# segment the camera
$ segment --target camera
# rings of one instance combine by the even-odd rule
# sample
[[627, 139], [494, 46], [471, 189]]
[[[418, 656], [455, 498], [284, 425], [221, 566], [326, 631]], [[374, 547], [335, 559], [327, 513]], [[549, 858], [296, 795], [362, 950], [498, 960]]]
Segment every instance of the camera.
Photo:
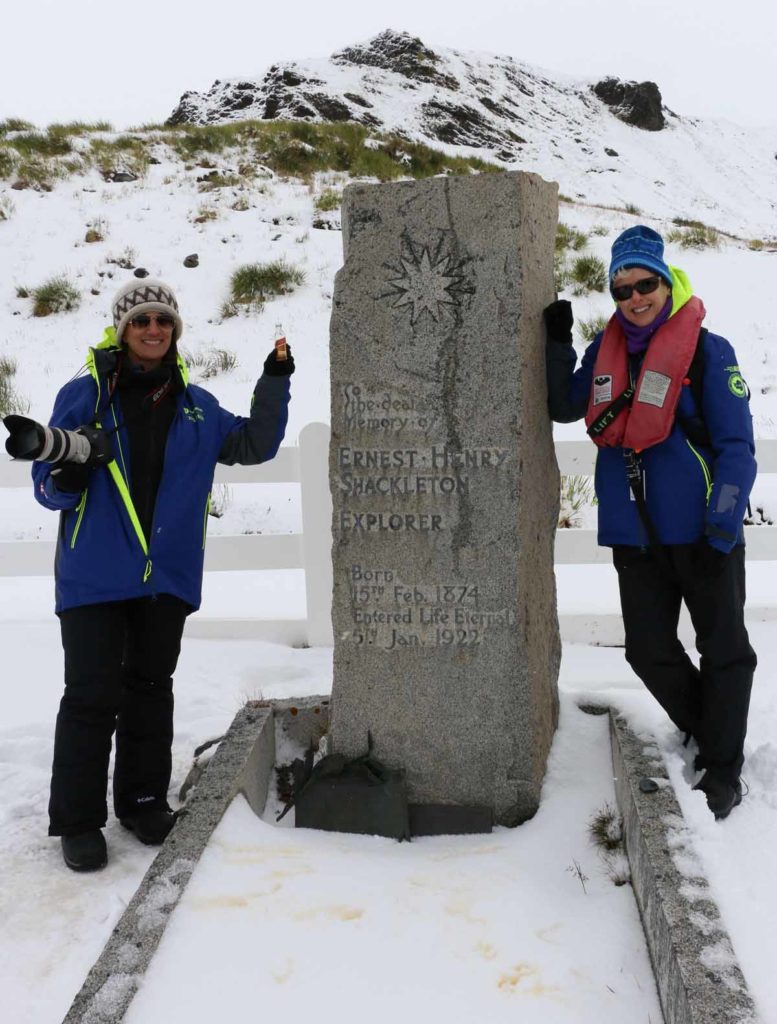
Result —
[[67, 462], [83, 464], [93, 467], [103, 465], [113, 458], [108, 432], [89, 426], [82, 426], [73, 431], [61, 428], [45, 426], [30, 418], [18, 415], [7, 415], [2, 421], [10, 434], [5, 443], [6, 450], [13, 459], [36, 460], [55, 464]]

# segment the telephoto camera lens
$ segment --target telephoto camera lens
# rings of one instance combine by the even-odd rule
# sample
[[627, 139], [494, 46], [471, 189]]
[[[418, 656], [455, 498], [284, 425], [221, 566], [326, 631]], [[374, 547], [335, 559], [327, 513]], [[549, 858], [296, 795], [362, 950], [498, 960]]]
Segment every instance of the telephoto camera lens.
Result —
[[67, 462], [86, 463], [92, 454], [92, 443], [89, 438], [78, 432], [45, 426], [27, 417], [9, 414], [3, 421], [10, 434], [5, 443], [6, 450], [12, 458], [23, 460], [36, 460], [52, 463]]

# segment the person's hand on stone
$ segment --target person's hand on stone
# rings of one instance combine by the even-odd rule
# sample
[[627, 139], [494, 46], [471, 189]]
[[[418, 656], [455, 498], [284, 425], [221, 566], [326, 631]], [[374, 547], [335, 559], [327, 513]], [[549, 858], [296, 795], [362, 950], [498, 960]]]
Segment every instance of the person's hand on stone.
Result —
[[286, 360], [278, 360], [276, 357], [276, 349], [272, 350], [267, 357], [264, 364], [264, 373], [270, 376], [289, 376], [295, 372], [295, 365], [291, 350], [291, 346], [287, 344], [287, 356]]
[[572, 329], [574, 321], [571, 303], [567, 300], [556, 300], [543, 310], [543, 316], [546, 328], [548, 340], [554, 342], [562, 344], [572, 344]]

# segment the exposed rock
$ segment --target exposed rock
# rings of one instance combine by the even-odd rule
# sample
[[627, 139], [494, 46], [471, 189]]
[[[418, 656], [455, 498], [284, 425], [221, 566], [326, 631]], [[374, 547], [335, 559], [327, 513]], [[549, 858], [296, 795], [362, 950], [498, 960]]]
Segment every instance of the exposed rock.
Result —
[[199, 266], [199, 258], [197, 253], [191, 254], [184, 258], [183, 262], [183, 266], [187, 268], [194, 268]]
[[356, 105], [371, 109], [372, 105], [367, 99], [360, 95], [349, 92], [345, 92], [344, 97]]
[[313, 105], [318, 113], [324, 121], [337, 122], [348, 121], [352, 119], [350, 108], [338, 99], [329, 96], [324, 93], [318, 93], [316, 94], [303, 94], [308, 101]]
[[424, 104], [421, 110], [423, 127], [429, 134], [445, 143], [478, 147], [502, 147], [507, 140], [520, 144], [526, 141], [510, 130], [504, 131], [493, 125], [487, 117], [472, 107], [443, 102], [437, 98]]
[[187, 91], [182, 96], [178, 105], [167, 120], [166, 124], [173, 126], [180, 124], [193, 123], [198, 123], [199, 113], [199, 94], [193, 91]]
[[606, 146], [604, 151], [608, 156], [613, 157], [618, 157], [619, 153], [615, 150]]
[[140, 278], [144, 278], [149, 276], [149, 271], [142, 267], [137, 267], [133, 272], [135, 277]]
[[365, 44], [358, 44], [340, 51], [332, 56], [332, 62], [336, 64], [348, 64], [372, 66], [395, 72], [413, 80], [429, 83], [453, 90], [459, 89], [459, 84], [455, 77], [441, 73], [436, 69], [441, 59], [435, 52], [425, 46], [419, 38], [411, 36], [409, 33], [386, 30]]
[[623, 82], [616, 78], [608, 77], [592, 87], [596, 96], [609, 107], [614, 115], [626, 123], [645, 130], [658, 131], [665, 127], [665, 120], [663, 115], [661, 94], [656, 84], [648, 81], [640, 83], [633, 82]]
[[133, 182], [138, 180], [138, 175], [125, 169], [110, 169], [102, 172], [102, 176], [105, 181], [109, 183], [120, 183]]

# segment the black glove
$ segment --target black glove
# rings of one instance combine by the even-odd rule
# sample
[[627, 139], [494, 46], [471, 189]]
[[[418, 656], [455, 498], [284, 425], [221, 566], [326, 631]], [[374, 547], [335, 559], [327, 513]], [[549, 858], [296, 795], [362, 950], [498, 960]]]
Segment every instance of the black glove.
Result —
[[103, 430], [86, 425], [77, 428], [76, 433], [84, 436], [89, 442], [91, 446], [91, 452], [86, 464], [90, 467], [95, 467], [104, 465], [113, 459], [113, 451], [111, 446], [109, 433]]
[[543, 317], [545, 322], [548, 340], [557, 343], [572, 344], [572, 329], [574, 322], [571, 303], [567, 300], [556, 300], [543, 310]]
[[295, 372], [295, 363], [291, 351], [291, 347], [287, 343], [287, 360], [276, 360], [276, 351], [274, 348], [269, 354], [264, 363], [264, 372], [270, 376], [289, 376]]
[[719, 577], [723, 570], [730, 553], [725, 553], [711, 546], [705, 538], [695, 544], [693, 554], [693, 566], [696, 573], [699, 578], [706, 581], [711, 581]]
[[51, 469], [51, 476], [57, 490], [68, 493], [79, 493], [86, 489], [94, 468], [87, 463], [65, 462]]

